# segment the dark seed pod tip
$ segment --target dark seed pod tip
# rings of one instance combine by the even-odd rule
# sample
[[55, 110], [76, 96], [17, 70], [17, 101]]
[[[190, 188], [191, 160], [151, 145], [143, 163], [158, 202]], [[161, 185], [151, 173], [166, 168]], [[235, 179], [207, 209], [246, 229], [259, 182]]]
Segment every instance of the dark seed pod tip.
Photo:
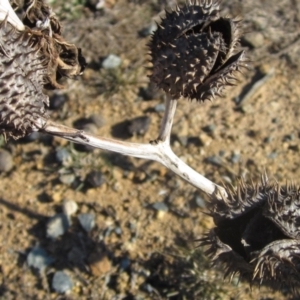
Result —
[[183, 97], [199, 101], [210, 100], [217, 96], [222, 95], [223, 90], [226, 85], [233, 85], [236, 80], [235, 74], [241, 67], [245, 66], [245, 55], [244, 51], [238, 50], [239, 46], [240, 30], [240, 20], [227, 17], [220, 17], [219, 12], [219, 1], [211, 0], [197, 0], [188, 2], [186, 6], [182, 8], [177, 8], [170, 12], [166, 12], [166, 16], [162, 20], [152, 38], [149, 44], [151, 55], [151, 61], [153, 65], [153, 71], [150, 78], [155, 84], [176, 99]]

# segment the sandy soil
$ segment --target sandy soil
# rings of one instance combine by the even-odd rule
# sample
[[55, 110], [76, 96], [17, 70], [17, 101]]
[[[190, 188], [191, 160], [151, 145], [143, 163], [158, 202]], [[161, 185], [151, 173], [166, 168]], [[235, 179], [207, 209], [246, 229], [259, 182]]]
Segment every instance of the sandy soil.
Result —
[[[80, 151], [73, 145], [61, 139], [40, 136], [33, 140], [11, 141], [1, 146], [13, 155], [14, 167], [10, 172], [1, 173], [0, 224], [2, 238], [0, 242], [0, 261], [1, 299], [294, 299], [284, 291], [275, 292], [266, 287], [250, 289], [249, 284], [224, 281], [222, 271], [212, 268], [202, 249], [196, 249], [195, 239], [214, 226], [212, 220], [204, 214], [205, 208], [199, 204], [200, 199], [208, 200], [207, 196], [181, 180], [157, 163], [128, 158], [98, 150]], [[228, 89], [225, 98], [201, 104], [180, 99], [173, 129], [172, 149], [197, 171], [219, 184], [223, 182], [235, 184], [240, 175], [247, 180], [259, 180], [261, 174], [266, 171], [269, 177], [283, 183], [293, 180], [297, 184], [300, 173], [299, 163], [300, 65], [300, 6], [298, 1], [283, 0], [272, 5], [267, 1], [253, 1], [223, 0], [222, 6], [225, 14], [242, 16], [245, 34], [242, 43], [253, 63], [240, 79], [239, 86]], [[141, 97], [140, 89], [148, 89], [147, 64], [147, 43], [149, 39], [138, 34], [163, 14], [163, 8], [173, 6], [173, 2], [107, 0], [102, 10], [95, 10], [91, 0], [85, 7], [80, 1], [71, 1], [69, 6], [62, 1], [52, 1], [56, 12], [63, 21], [66, 38], [80, 46], [89, 64], [83, 76], [76, 81], [67, 80], [62, 95], [68, 95], [62, 108], [51, 110], [51, 118], [71, 126], [79, 119], [97, 115], [102, 124], [89, 128], [99, 135], [139, 142], [147, 142], [156, 138], [162, 115], [155, 107], [163, 101], [163, 94], [158, 91], [152, 94], [152, 100], [146, 101]], [[73, 216], [72, 225], [65, 234], [55, 239], [46, 238], [47, 219], [61, 211], [65, 200], [74, 200], [78, 205], [78, 212]], [[45, 250], [55, 261], [40, 273], [27, 265], [27, 256], [31, 249], [38, 245]], [[130, 137], [116, 125], [126, 126], [127, 121], [140, 116], [151, 117], [150, 127], [145, 134]], [[58, 295], [53, 289], [51, 284], [54, 273], [62, 269], [72, 279], [73, 287], [67, 295]], [[95, 227], [88, 234], [82, 229], [77, 219], [79, 213], [95, 214]], [[120, 67], [111, 71], [100, 68], [102, 59], [110, 54], [118, 55], [122, 60]], [[106, 180], [100, 187], [90, 187], [85, 178], [90, 171], [100, 171]], [[62, 164], [57, 162], [55, 152], [62, 147], [70, 153], [70, 159]], [[164, 201], [169, 211], [157, 211], [152, 204]], [[61, 179], [62, 174], [71, 174], [75, 178], [70, 185]]]

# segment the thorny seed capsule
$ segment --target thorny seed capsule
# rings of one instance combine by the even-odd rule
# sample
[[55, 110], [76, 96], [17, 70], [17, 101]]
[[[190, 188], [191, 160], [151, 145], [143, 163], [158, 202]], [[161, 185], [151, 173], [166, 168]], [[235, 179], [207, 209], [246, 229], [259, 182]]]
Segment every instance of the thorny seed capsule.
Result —
[[235, 72], [246, 66], [245, 51], [238, 51], [240, 32], [239, 20], [219, 16], [219, 1], [213, 0], [189, 0], [187, 4], [184, 8], [177, 8], [171, 12], [166, 12], [166, 16], [160, 23], [149, 44], [151, 59], [153, 65], [150, 79], [160, 88], [171, 95], [175, 99], [185, 97], [202, 101], [213, 98], [217, 95], [221, 95], [223, 90], [226, 85], [233, 85], [235, 82]]
[[28, 31], [18, 31], [11, 25], [5, 21], [0, 23], [0, 122], [0, 132], [9, 137], [19, 138], [33, 131], [38, 129], [37, 122], [42, 118], [46, 120], [47, 118], [45, 107], [48, 103], [48, 97], [42, 91], [47, 73], [47, 61], [41, 56], [39, 39], [35, 37]]
[[300, 187], [293, 185], [280, 186], [278, 183], [270, 184], [265, 175], [257, 186], [253, 184], [248, 185], [241, 181], [236, 190], [228, 189], [228, 198], [222, 200], [212, 197], [210, 205], [210, 214], [213, 218], [216, 227], [200, 240], [202, 246], [208, 246], [207, 254], [212, 260], [214, 264], [221, 263], [224, 267], [226, 276], [232, 276], [237, 274], [242, 278], [252, 283], [267, 284], [276, 287], [289, 286], [293, 289], [299, 286], [300, 278]]

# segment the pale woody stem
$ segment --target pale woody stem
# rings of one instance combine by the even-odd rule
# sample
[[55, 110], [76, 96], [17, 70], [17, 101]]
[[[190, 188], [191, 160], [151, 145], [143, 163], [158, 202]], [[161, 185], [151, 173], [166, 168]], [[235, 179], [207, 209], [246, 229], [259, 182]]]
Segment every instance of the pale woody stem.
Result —
[[[168, 143], [164, 142], [161, 142], [149, 144], [144, 144], [125, 142], [107, 138], [100, 137], [62, 125], [56, 123], [48, 120], [41, 131], [51, 135], [58, 136], [76, 143], [92, 146], [104, 150], [116, 152], [124, 155], [157, 161], [194, 186], [210, 195], [215, 194], [218, 198], [226, 197], [227, 195], [224, 189], [207, 179], [184, 163], [179, 157], [177, 157], [171, 149]], [[41, 125], [43, 122], [41, 119]]]
[[172, 126], [177, 104], [177, 100], [172, 99], [172, 97], [168, 94], [166, 94], [165, 106], [165, 110], [160, 129], [159, 135], [156, 141], [157, 142], [165, 142], [169, 144]]

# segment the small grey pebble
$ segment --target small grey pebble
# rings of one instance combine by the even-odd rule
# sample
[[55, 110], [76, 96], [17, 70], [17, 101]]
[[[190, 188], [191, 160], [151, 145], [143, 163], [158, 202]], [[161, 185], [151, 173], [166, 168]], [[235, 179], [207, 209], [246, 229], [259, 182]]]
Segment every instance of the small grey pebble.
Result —
[[122, 259], [120, 263], [120, 268], [121, 270], [125, 270], [129, 267], [131, 263], [129, 259], [126, 257], [122, 258]]
[[7, 172], [11, 170], [13, 168], [14, 164], [12, 155], [7, 151], [1, 149], [0, 152], [0, 172]]
[[54, 239], [62, 235], [67, 231], [71, 224], [71, 222], [67, 216], [63, 213], [59, 213], [50, 218], [48, 222], [47, 221], [46, 231], [47, 237], [50, 238]]
[[221, 177], [224, 183], [229, 184], [233, 185], [232, 184], [232, 179], [228, 176], [225, 175]]
[[198, 195], [195, 196], [195, 201], [196, 205], [202, 208], [205, 208], [206, 206], [205, 200], [200, 196]]
[[219, 151], [219, 156], [222, 157], [224, 157], [226, 153], [226, 151], [222, 150]]
[[65, 148], [57, 148], [56, 151], [55, 155], [57, 162], [61, 163], [62, 164], [66, 162], [71, 162], [72, 160], [72, 158], [70, 152]]
[[66, 200], [68, 201], [64, 201], [62, 208], [63, 211], [65, 215], [70, 216], [76, 213], [78, 209], [78, 206], [76, 202], [72, 200]]
[[47, 267], [54, 262], [54, 259], [48, 255], [48, 254], [43, 248], [39, 247], [34, 247], [29, 253], [27, 257], [27, 263], [29, 267], [32, 267], [39, 270], [40, 271], [42, 271]]
[[116, 227], [115, 229], [115, 233], [118, 235], [121, 235], [122, 233], [122, 229], [120, 227]]
[[49, 108], [54, 110], [59, 109], [61, 108], [68, 99], [68, 96], [64, 94], [56, 93], [55, 93], [50, 97], [49, 102]]
[[86, 178], [86, 182], [92, 187], [94, 188], [99, 187], [105, 182], [105, 179], [103, 175], [100, 171], [91, 171], [87, 176]]
[[38, 140], [40, 138], [41, 134], [40, 132], [33, 132], [20, 139], [18, 141], [22, 143], [28, 143]]
[[95, 216], [93, 214], [87, 213], [83, 213], [78, 215], [78, 219], [80, 223], [80, 224], [86, 232], [90, 232], [93, 228], [95, 225]]
[[220, 157], [218, 156], [212, 156], [208, 157], [204, 160], [207, 162], [213, 165], [218, 166], [222, 165], [222, 161]]
[[71, 278], [64, 272], [62, 271], [56, 271], [54, 275], [52, 281], [52, 288], [55, 292], [60, 293], [67, 293], [72, 289], [73, 285]]
[[157, 24], [153, 22], [153, 24], [152, 22], [149, 26], [145, 27], [138, 32], [141, 38], [142, 37], [146, 37], [152, 34], [157, 28]]
[[156, 210], [161, 211], [168, 212], [169, 208], [164, 202], [157, 202], [153, 204], [152, 207]]
[[76, 178], [76, 176], [72, 173], [68, 173], [70, 174], [60, 174], [59, 177], [60, 182], [66, 185], [71, 185], [74, 181]]
[[268, 158], [273, 159], [277, 158], [278, 154], [276, 151], [271, 152], [268, 156]]
[[163, 103], [159, 104], [157, 104], [154, 108], [155, 111], [158, 112], [164, 112], [165, 110], [165, 104]]
[[102, 67], [105, 69], [113, 69], [119, 67], [122, 61], [121, 58], [113, 54], [110, 54], [104, 59], [102, 63]]
[[129, 121], [128, 132], [130, 135], [144, 135], [148, 130], [150, 125], [151, 119], [150, 117], [146, 116], [142, 116], [140, 117], [135, 118]]
[[265, 42], [263, 34], [260, 32], [251, 32], [247, 34], [246, 34], [244, 38], [244, 40], [254, 48], [258, 48], [264, 45]]
[[147, 283], [143, 285], [143, 290], [144, 290], [149, 293], [152, 293], [153, 292], [153, 288], [152, 285], [151, 285], [148, 283]]
[[240, 160], [240, 154], [238, 153], [233, 153], [230, 160], [231, 160], [232, 163], [235, 164], [239, 162]]

